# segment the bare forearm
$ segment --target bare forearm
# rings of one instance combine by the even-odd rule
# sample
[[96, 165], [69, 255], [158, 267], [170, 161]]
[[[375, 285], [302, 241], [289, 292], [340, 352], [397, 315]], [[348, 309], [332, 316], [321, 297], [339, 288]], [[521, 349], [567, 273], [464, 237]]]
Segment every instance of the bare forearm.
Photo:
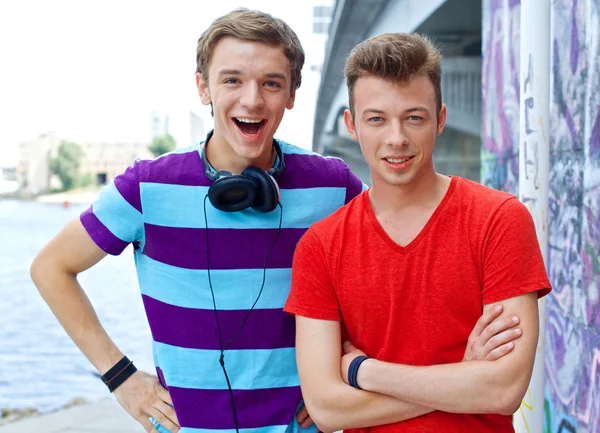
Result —
[[359, 370], [359, 382], [364, 389], [398, 398], [402, 400], [443, 411], [457, 413], [494, 413], [507, 414], [512, 413], [517, 409], [522, 395], [519, 397], [520, 390], [526, 388], [530, 375], [525, 372], [518, 377], [512, 377], [499, 367], [501, 362], [506, 362], [506, 359], [494, 361], [475, 361], [463, 363], [419, 367], [386, 363], [375, 360], [366, 360]]
[[432, 409], [403, 401], [393, 397], [372, 392], [358, 390], [341, 382], [329, 385], [314, 393], [314, 399], [305, 394], [305, 399], [310, 413], [321, 429], [326, 432], [352, 428], [368, 427], [404, 421], [413, 418], [432, 412]]
[[43, 260], [37, 260], [32, 266], [31, 275], [40, 293], [69, 336], [101, 374], [109, 370], [123, 355], [109, 337], [101, 325], [95, 312], [88, 298], [74, 275], [58, 269], [50, 263]]

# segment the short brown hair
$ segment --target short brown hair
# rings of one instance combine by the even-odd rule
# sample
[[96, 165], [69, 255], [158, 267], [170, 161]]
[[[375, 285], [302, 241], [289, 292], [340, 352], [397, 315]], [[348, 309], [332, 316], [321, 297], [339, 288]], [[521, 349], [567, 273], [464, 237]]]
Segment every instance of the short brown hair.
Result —
[[363, 76], [372, 76], [380, 78], [396, 83], [407, 83], [414, 75], [428, 75], [434, 87], [436, 99], [436, 116], [440, 113], [442, 100], [441, 89], [441, 55], [439, 50], [428, 37], [420, 34], [388, 33], [373, 37], [357, 45], [351, 52], [346, 62], [345, 73], [349, 95], [349, 105], [351, 113], [354, 117], [353, 92], [357, 79]]
[[220, 39], [227, 36], [231, 36], [241, 40], [257, 42], [281, 46], [291, 65], [291, 89], [295, 90], [301, 86], [301, 72], [305, 59], [305, 55], [300, 42], [295, 32], [282, 20], [265, 13], [244, 8], [234, 10], [223, 16], [216, 19], [203, 33], [198, 41], [196, 57], [197, 68], [196, 72], [201, 73], [205, 81], [208, 79], [208, 72], [210, 60], [215, 46]]

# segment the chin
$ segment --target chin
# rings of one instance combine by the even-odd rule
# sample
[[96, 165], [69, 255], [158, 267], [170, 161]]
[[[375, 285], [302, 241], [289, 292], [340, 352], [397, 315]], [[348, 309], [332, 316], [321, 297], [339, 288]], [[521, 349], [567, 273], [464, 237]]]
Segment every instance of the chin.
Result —
[[251, 160], [259, 158], [265, 151], [266, 145], [265, 143], [246, 143], [237, 141], [233, 147], [236, 154], [245, 159]]

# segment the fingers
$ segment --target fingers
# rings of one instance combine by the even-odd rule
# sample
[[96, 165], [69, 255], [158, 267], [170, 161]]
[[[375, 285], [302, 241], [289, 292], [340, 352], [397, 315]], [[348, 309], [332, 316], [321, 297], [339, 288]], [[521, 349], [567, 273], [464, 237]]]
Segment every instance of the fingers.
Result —
[[305, 406], [296, 414], [296, 419], [298, 423], [302, 428], [306, 428], [310, 427], [313, 423], [313, 422], [309, 415], [308, 411]]
[[476, 338], [480, 336], [483, 332], [492, 322], [496, 318], [500, 315], [503, 310], [503, 305], [498, 305], [493, 308], [486, 311], [478, 320], [469, 337], [469, 339]]
[[307, 428], [313, 425], [314, 423], [310, 416], [309, 415], [301, 425], [301, 427], [306, 429]]
[[345, 353], [349, 353], [356, 350], [356, 347], [349, 341], [345, 341], [343, 344], [343, 346]]
[[299, 424], [303, 424], [302, 423], [308, 416], [308, 412], [305, 406], [304, 405], [296, 415], [296, 419]]
[[177, 433], [180, 429], [178, 425], [177, 425], [162, 412], [155, 408], [152, 408], [148, 411], [150, 416], [156, 420], [159, 424], [168, 430], [172, 433]]
[[167, 389], [166, 389], [161, 385], [157, 382], [156, 386], [155, 387], [156, 393], [161, 400], [170, 405], [173, 405], [171, 397]]
[[487, 342], [491, 339], [498, 334], [514, 327], [519, 324], [519, 318], [515, 316], [508, 317], [502, 318], [495, 320], [489, 325], [485, 328], [481, 335], [482, 341]]
[[513, 341], [508, 343], [504, 344], [497, 348], [491, 351], [486, 358], [486, 360], [494, 361], [504, 356], [514, 349], [514, 345]]
[[145, 418], [142, 416], [138, 417], [140, 418], [134, 418], [142, 425], [146, 432], [151, 433], [158, 433], [158, 431], [154, 426], [152, 422], [147, 418]]
[[486, 344], [484, 348], [488, 353], [485, 359], [489, 359], [490, 353], [508, 343], [511, 343], [522, 335], [522, 331], [519, 327], [514, 329], [510, 329], [500, 333], [492, 337]]
[[161, 402], [154, 407], [163, 414], [170, 420], [175, 424], [178, 429], [180, 428], [180, 424], [177, 418], [175, 411], [173, 407]]

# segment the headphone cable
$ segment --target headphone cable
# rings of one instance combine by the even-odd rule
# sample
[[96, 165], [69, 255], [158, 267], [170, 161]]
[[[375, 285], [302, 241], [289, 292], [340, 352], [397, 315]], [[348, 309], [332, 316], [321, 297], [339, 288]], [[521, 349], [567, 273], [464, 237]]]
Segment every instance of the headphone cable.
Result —
[[277, 205], [280, 207], [280, 215], [277, 233], [265, 257], [262, 283], [257, 297], [241, 323], [235, 335], [223, 346], [222, 334], [220, 324], [211, 277], [209, 259], [209, 247], [208, 222], [206, 208], [206, 202], [208, 198], [208, 193], [204, 199], [205, 237], [206, 235], [206, 256], [208, 280], [212, 298], [213, 304], [219, 339], [219, 344], [220, 352], [219, 363], [223, 371], [226, 380], [231, 401], [234, 422], [236, 433], [239, 433], [239, 429], [235, 401], [231, 384], [225, 366], [225, 351], [230, 344], [238, 337], [251, 313], [257, 304], [262, 294], [266, 280], [267, 261], [280, 235], [282, 224], [283, 207], [279, 201]]

